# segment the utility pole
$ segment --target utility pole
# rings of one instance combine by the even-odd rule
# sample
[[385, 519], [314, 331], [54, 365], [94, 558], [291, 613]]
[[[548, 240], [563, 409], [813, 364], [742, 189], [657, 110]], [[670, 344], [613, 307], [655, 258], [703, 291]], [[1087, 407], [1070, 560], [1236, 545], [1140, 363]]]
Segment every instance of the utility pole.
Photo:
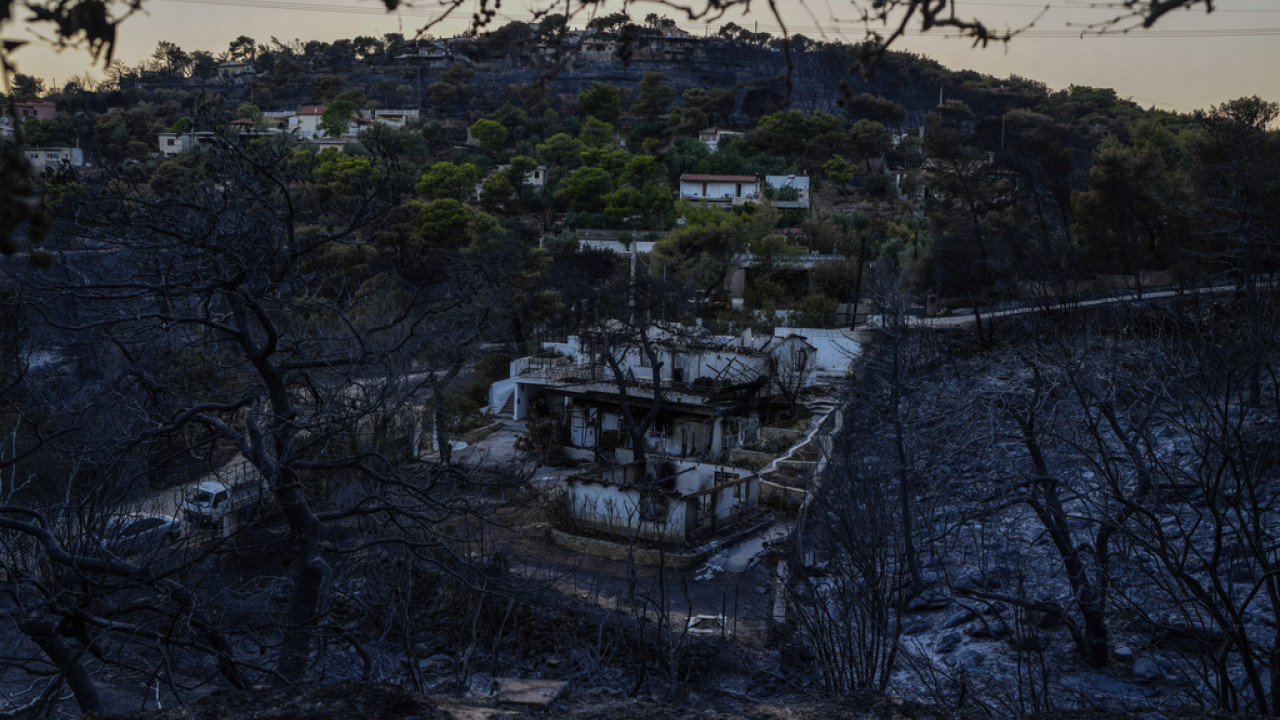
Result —
[[859, 231], [860, 241], [860, 245], [853, 303], [850, 314], [850, 331], [857, 330], [857, 322], [858, 308], [861, 298], [861, 289], [866, 247], [866, 233]]
[[633, 229], [632, 234], [630, 265], [630, 291], [629, 296], [630, 318], [630, 323], [634, 324], [636, 320], [636, 280], [637, 258], [635, 231]]

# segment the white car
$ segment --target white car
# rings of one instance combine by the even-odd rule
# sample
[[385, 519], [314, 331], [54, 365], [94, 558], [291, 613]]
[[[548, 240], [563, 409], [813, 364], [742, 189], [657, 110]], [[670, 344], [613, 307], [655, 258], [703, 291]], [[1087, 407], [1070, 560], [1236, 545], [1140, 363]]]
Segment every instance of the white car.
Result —
[[129, 515], [110, 519], [103, 530], [102, 545], [111, 552], [118, 555], [154, 554], [164, 550], [167, 546], [180, 538], [182, 533], [181, 521], [176, 518], [161, 516]]

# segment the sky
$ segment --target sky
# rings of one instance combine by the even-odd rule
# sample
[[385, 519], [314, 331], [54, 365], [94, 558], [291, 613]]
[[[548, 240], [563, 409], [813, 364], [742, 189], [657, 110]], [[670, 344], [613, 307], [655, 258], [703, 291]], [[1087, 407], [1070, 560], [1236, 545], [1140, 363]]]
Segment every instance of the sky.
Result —
[[[1104, 0], [957, 0], [958, 15], [983, 19], [993, 29], [1022, 31], [1009, 42], [976, 49], [969, 40], [945, 32], [913, 33], [894, 47], [932, 57], [951, 69], [970, 69], [1000, 77], [1016, 75], [1046, 83], [1053, 90], [1075, 85], [1108, 87], [1143, 106], [1188, 111], [1251, 95], [1280, 102], [1280, 3], [1275, 0], [1214, 0], [1215, 11], [1208, 14], [1200, 7], [1168, 14], [1153, 28], [1100, 34], [1089, 32], [1090, 25], [1115, 15]], [[388, 15], [379, 0], [144, 0], [142, 13], [129, 18], [121, 28], [117, 57], [130, 65], [149, 57], [159, 40], [173, 41], [185, 49], [224, 52], [233, 38], [245, 34], [265, 44], [273, 36], [283, 41], [344, 38], [400, 32], [411, 35], [438, 12], [437, 0], [421, 0]], [[821, 39], [855, 41], [863, 37], [863, 26], [855, 22], [851, 0], [776, 0], [790, 31]], [[58, 53], [38, 42], [14, 54], [18, 69], [59, 86], [71, 77], [91, 70], [90, 58], [82, 51], [68, 50]], [[631, 5], [633, 18], [654, 12], [672, 17], [685, 29], [696, 34], [714, 33], [720, 23], [731, 21], [777, 34], [777, 22], [759, 2], [750, 14], [730, 13], [714, 26], [683, 20], [668, 8], [638, 0]], [[529, 19], [533, 0], [507, 0], [496, 22]], [[446, 36], [462, 31], [473, 7], [466, 4], [463, 14], [432, 29], [436, 36]], [[5, 38], [32, 39], [31, 29], [19, 25], [6, 28]]]

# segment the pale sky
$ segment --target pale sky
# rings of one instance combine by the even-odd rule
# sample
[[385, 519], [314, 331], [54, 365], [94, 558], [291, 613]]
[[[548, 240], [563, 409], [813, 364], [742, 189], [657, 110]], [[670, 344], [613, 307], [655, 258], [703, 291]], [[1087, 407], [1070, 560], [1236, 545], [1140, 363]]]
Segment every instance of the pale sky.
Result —
[[[974, 49], [969, 41], [942, 33], [907, 37], [895, 47], [932, 57], [951, 69], [967, 68], [1001, 77], [1017, 75], [1044, 82], [1053, 90], [1072, 84], [1111, 87], [1139, 104], [1188, 111], [1250, 94], [1280, 102], [1280, 4], [1274, 0], [1216, 0], [1212, 15], [1199, 8], [1167, 15], [1151, 30], [1136, 29], [1126, 34], [1080, 36], [1088, 25], [1115, 13], [1091, 7], [1106, 0], [958, 0], [961, 14], [981, 18], [996, 29], [1021, 28], [1038, 17], [1035, 24], [1009, 43]], [[410, 35], [435, 13], [434, 0], [422, 0], [393, 14], [386, 14], [379, 0], [144, 0], [144, 14], [133, 16], [121, 28], [117, 57], [132, 65], [149, 56], [160, 39], [175, 42], [187, 50], [225, 51], [231, 39], [243, 34], [265, 43], [273, 36], [283, 41], [316, 39], [325, 40], [400, 32]], [[850, 5], [837, 0], [778, 0], [791, 31], [817, 38], [855, 40], [863, 36]], [[74, 51], [57, 53], [33, 43], [14, 54], [19, 70], [61, 83], [89, 69], [88, 55]], [[751, 15], [729, 14], [722, 20], [777, 33], [776, 23], [759, 2]], [[701, 34], [707, 26], [679, 19], [674, 12], [639, 0], [631, 5], [633, 18], [654, 11], [674, 18], [688, 31]], [[508, 0], [497, 22], [529, 18], [530, 0], [514, 7]], [[436, 36], [459, 32], [472, 8], [467, 7], [464, 15], [435, 29]], [[5, 37], [30, 38], [29, 30], [10, 26]]]

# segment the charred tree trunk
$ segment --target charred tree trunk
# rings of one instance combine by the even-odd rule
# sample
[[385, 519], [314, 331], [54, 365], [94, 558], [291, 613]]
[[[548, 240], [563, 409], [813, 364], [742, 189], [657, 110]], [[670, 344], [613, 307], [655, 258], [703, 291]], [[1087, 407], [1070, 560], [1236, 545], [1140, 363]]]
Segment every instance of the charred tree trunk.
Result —
[[58, 668], [72, 691], [82, 715], [86, 717], [99, 717], [105, 712], [102, 700], [92, 676], [82, 662], [80, 654], [69, 649], [58, 634], [57, 625], [48, 619], [33, 619], [22, 624], [22, 630], [44, 653], [53, 665]]
[[1036, 474], [1027, 502], [1044, 526], [1060, 557], [1080, 613], [1082, 629], [1076, 638], [1077, 648], [1085, 662], [1091, 667], [1100, 669], [1106, 666], [1108, 655], [1108, 631], [1106, 623], [1105, 599], [1098, 585], [1091, 580], [1080, 551], [1073, 540], [1067, 519], [1067, 514], [1059, 497], [1057, 480], [1050, 471], [1035, 433], [1035, 418], [1030, 415], [1018, 419], [1024, 444], [1030, 454]]

